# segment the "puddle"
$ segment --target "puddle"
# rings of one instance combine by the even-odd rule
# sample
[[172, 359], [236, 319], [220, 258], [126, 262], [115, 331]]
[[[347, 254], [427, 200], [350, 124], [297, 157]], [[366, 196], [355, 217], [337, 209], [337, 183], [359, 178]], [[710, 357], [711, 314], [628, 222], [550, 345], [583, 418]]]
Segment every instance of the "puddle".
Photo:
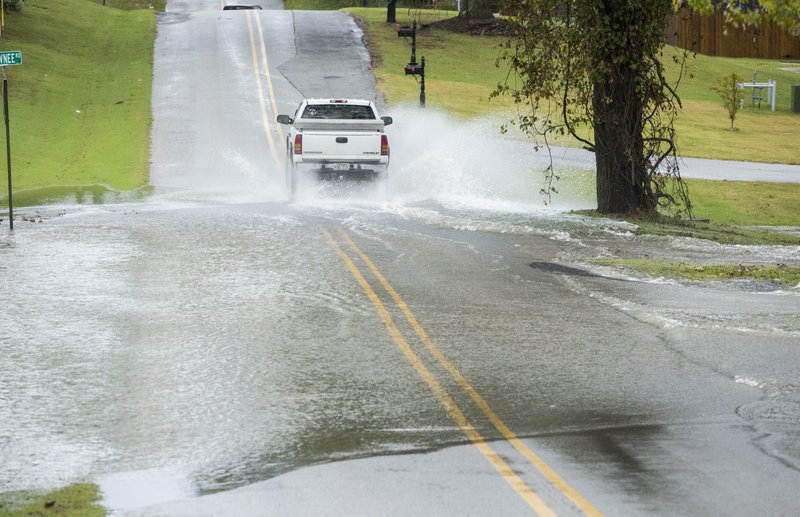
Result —
[[168, 469], [150, 469], [140, 471], [126, 472], [103, 475], [94, 480], [99, 486], [103, 495], [102, 505], [108, 509], [110, 515], [121, 515], [127, 511], [151, 505], [190, 498], [197, 495], [195, 488], [186, 473], [178, 470]]
[[[15, 190], [13, 194], [14, 207], [23, 207], [57, 205], [99, 205], [142, 201], [148, 198], [153, 192], [153, 188], [149, 186], [127, 191], [120, 191], [105, 185], [95, 184], [97, 185], [52, 187], [26, 190]], [[8, 196], [0, 196], [0, 206], [7, 206]]]

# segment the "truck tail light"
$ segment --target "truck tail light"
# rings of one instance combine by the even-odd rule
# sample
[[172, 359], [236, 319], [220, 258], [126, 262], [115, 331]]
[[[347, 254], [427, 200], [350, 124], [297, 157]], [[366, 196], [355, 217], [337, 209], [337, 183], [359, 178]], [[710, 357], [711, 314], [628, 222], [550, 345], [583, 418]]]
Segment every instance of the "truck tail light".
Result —
[[297, 133], [295, 136], [293, 147], [293, 153], [296, 155], [301, 155], [302, 153], [302, 134]]
[[385, 135], [381, 135], [381, 156], [389, 156], [390, 152], [390, 150], [388, 140], [388, 136], [384, 134]]

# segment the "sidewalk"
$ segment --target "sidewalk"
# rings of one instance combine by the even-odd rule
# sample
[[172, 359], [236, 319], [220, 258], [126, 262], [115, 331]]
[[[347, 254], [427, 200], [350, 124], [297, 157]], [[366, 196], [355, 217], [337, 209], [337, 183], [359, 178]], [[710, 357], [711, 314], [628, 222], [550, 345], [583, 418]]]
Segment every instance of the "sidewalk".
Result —
[[[800, 165], [790, 165], [691, 158], [679, 158], [680, 171], [682, 178], [740, 181], [756, 181], [771, 182], [800, 183]], [[593, 169], [595, 165], [593, 153], [577, 148], [552, 148], [553, 159], [557, 168], [588, 168]], [[540, 150], [538, 154], [545, 158], [546, 150]]]
[[693, 158], [681, 158], [680, 163], [681, 177], [688, 178], [741, 181], [752, 181], [800, 183], [800, 166], [790, 165], [742, 162]]

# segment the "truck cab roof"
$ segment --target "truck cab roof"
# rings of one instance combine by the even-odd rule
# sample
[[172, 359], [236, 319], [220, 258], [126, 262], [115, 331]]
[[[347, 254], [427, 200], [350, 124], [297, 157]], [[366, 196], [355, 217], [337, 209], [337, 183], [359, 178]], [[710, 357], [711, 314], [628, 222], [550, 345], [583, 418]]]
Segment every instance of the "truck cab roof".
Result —
[[333, 98], [314, 98], [312, 99], [306, 99], [302, 102], [309, 104], [342, 104], [367, 105], [373, 105], [372, 101], [361, 99], [355, 99]]

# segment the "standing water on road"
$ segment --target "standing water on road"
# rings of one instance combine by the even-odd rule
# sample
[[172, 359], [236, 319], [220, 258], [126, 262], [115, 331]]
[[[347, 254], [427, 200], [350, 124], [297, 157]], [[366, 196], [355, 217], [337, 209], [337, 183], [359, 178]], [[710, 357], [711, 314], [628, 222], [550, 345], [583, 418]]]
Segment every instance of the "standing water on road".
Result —
[[[307, 412], [308, 391], [327, 370], [302, 372], [359, 334], [355, 324], [365, 310], [356, 294], [324, 287], [328, 274], [318, 266], [330, 261], [330, 250], [316, 242], [318, 226], [304, 222], [306, 215], [379, 221], [410, 217], [461, 228], [486, 220], [502, 231], [506, 210], [516, 222], [548, 210], [539, 198], [536, 166], [521, 152], [522, 144], [505, 141], [483, 123], [459, 124], [432, 110], [400, 109], [393, 112], [391, 191], [388, 201], [333, 191], [286, 206], [281, 171], [265, 170], [241, 152], [213, 162], [214, 171], [175, 169], [181, 188], [157, 174], [152, 197], [139, 203], [23, 208], [20, 213], [42, 213], [41, 223], [28, 222], [0, 239], [0, 277], [7, 305], [0, 330], [0, 457], [0, 491], [54, 486], [96, 474], [128, 471], [164, 472], [167, 480], [184, 471], [201, 490], [214, 490], [269, 476], [308, 461], [318, 461], [325, 448], [315, 428], [348, 429], [363, 405], [379, 407], [373, 429], [361, 429], [341, 454], [404, 450], [431, 438], [386, 436], [384, 428], [405, 428], [409, 422], [398, 420], [408, 402], [404, 398], [384, 407], [382, 388], [353, 400], [332, 399], [317, 405], [318, 416]], [[306, 334], [291, 322], [308, 318], [330, 322], [330, 335]], [[413, 380], [390, 381], [392, 372], [379, 370], [365, 382], [412, 384], [397, 392], [418, 390]], [[337, 352], [324, 361], [341, 372], [354, 364], [352, 349], [347, 361]], [[426, 434], [452, 439], [450, 429]], [[361, 361], [381, 363], [379, 356]], [[350, 379], [366, 375], [350, 372]]]
[[[374, 317], [361, 292], [320, 238], [319, 226], [332, 223], [361, 229], [373, 228], [388, 241], [409, 232], [443, 228], [500, 234], [544, 236], [557, 243], [559, 258], [577, 257], [630, 242], [629, 227], [621, 223], [587, 221], [562, 210], [592, 207], [593, 185], [589, 171], [566, 171], [552, 205], [545, 205], [541, 196], [543, 162], [530, 154], [530, 143], [503, 139], [489, 122], [458, 123], [433, 110], [393, 109], [391, 189], [387, 200], [376, 194], [325, 188], [294, 203], [286, 203], [282, 171], [263, 170], [243, 154], [233, 156], [220, 171], [181, 170], [183, 189], [155, 183], [153, 197], [141, 203], [77, 207], [41, 208], [43, 223], [29, 222], [0, 237], [0, 285], [7, 300], [0, 329], [0, 491], [56, 486], [80, 479], [104, 479], [108, 488], [158, 478], [166, 499], [222, 490], [262, 480], [302, 466], [329, 460], [430, 449], [464, 441], [457, 428], [436, 425], [440, 408], [411, 372], [398, 373], [396, 364], [386, 360], [385, 336], [376, 337]], [[646, 320], [653, 311], [637, 306], [636, 316]], [[607, 302], [622, 305], [625, 294]]]

